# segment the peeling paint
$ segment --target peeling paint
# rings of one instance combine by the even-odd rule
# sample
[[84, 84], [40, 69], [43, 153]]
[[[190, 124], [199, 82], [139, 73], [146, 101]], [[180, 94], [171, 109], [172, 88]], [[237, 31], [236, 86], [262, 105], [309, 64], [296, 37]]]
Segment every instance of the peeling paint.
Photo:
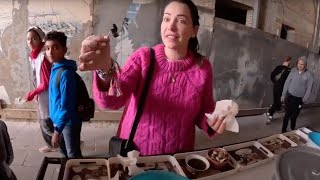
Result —
[[20, 9], [20, 5], [21, 5], [17, 0], [13, 0], [13, 9]]
[[[133, 44], [131, 38], [130, 40], [129, 36], [128, 25], [129, 27], [132, 23], [138, 30], [139, 27], [136, 21], [137, 14], [139, 13], [140, 5], [141, 4], [133, 3], [129, 6], [129, 8], [125, 19], [123, 20], [121, 29], [120, 30], [120, 35], [117, 39], [117, 43], [115, 47], [115, 53], [117, 54], [117, 58], [116, 59], [122, 67], [122, 65], [124, 65], [129, 56], [134, 52]], [[143, 3], [148, 3], [144, 1]], [[149, 3], [153, 1], [148, 2]]]
[[37, 0], [30, 0], [28, 7], [29, 15], [28, 19], [29, 19], [30, 24], [35, 24], [39, 26], [46, 32], [53, 30], [63, 31], [68, 37], [72, 37], [76, 33], [80, 32], [82, 29], [82, 24], [92, 20], [92, 16], [90, 16], [90, 5], [91, 1], [85, 1], [77, 0], [73, 1], [55, 0], [56, 1], [48, 0], [39, 1]]
[[[92, 0], [77, 0], [69, 1], [57, 0], [53, 1], [47, 0], [43, 1], [35, 0], [24, 1], [26, 0], [16, 0], [9, 3], [7, 2], [0, 4], [0, 8], [4, 7], [5, 10], [0, 12], [0, 17], [5, 17], [0, 20], [0, 64], [1, 68], [0, 73], [0, 81], [8, 90], [9, 88], [8, 94], [12, 102], [15, 97], [23, 96], [32, 89], [31, 82], [31, 72], [28, 60], [28, 49], [26, 45], [26, 31], [29, 25], [38, 25], [46, 32], [53, 30], [57, 30], [65, 32], [68, 37], [68, 46], [72, 44], [72, 47], [68, 51], [68, 56], [75, 59], [78, 57], [81, 45], [81, 41], [87, 36], [92, 34], [92, 17], [91, 12]], [[91, 75], [85, 74], [86, 79], [91, 85]], [[29, 103], [24, 107], [35, 107], [35, 103]]]
[[153, 2], [155, 0], [133, 0], [133, 3], [138, 4], [148, 4]]
[[[0, 5], [1, 12], [0, 13], [0, 37], [2, 37], [2, 34], [5, 28], [6, 29], [12, 22], [12, 8], [7, 8], [12, 6], [12, 3], [9, 1], [3, 1], [5, 2], [1, 2]], [[2, 42], [0, 38], [0, 60], [2, 59], [4, 55], [2, 51], [3, 51], [1, 43]]]
[[130, 40], [128, 36], [123, 37], [125, 38], [121, 38], [121, 39], [117, 44], [115, 48], [115, 53], [117, 53], [117, 57], [116, 59], [121, 66], [123, 66], [128, 58], [134, 51], [133, 47], [132, 40]]
[[11, 102], [8, 94], [4, 86], [0, 86], [0, 100], [2, 100], [6, 102], [6, 104], [11, 104]]

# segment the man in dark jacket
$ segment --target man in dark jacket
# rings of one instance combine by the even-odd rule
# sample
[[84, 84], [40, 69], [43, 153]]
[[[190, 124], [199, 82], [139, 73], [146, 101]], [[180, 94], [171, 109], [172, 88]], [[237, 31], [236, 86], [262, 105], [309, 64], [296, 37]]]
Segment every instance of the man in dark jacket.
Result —
[[266, 115], [268, 119], [266, 123], [268, 125], [270, 124], [272, 119], [273, 119], [273, 114], [277, 111], [281, 110], [282, 105], [281, 98], [282, 93], [285, 82], [291, 70], [289, 67], [291, 59], [292, 58], [288, 56], [286, 57], [285, 58], [283, 64], [278, 66], [272, 71], [271, 76], [270, 78], [274, 85], [273, 88], [273, 103], [268, 110], [266, 114]]

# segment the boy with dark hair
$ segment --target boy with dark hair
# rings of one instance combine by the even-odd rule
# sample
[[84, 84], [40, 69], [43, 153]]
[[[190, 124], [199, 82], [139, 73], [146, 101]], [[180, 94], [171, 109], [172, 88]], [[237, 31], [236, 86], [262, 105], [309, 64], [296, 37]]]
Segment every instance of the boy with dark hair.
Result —
[[[77, 67], [76, 62], [72, 60], [69, 60], [64, 57], [67, 50], [66, 44], [67, 40], [66, 35], [62, 32], [55, 31], [51, 31], [44, 37], [45, 45], [46, 55], [53, 64], [51, 72], [50, 80], [49, 85], [49, 106], [50, 116], [53, 122], [54, 126], [54, 132], [51, 143], [53, 147], [60, 147], [64, 155], [68, 158], [81, 158], [82, 156], [80, 145], [80, 136], [81, 132], [82, 122], [77, 113], [76, 108], [76, 76], [75, 78]], [[57, 76], [58, 74], [60, 77], [57, 81]]]

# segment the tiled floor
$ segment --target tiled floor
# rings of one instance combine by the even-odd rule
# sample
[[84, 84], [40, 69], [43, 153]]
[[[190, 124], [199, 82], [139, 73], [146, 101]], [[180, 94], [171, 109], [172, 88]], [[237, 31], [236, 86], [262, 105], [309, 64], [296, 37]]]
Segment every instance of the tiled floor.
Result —
[[[42, 138], [39, 127], [37, 122], [32, 122], [10, 121], [6, 120], [10, 136], [14, 151], [14, 161], [11, 166], [11, 167], [19, 179], [24, 180], [35, 180], [44, 156], [53, 157], [62, 157], [58, 152], [41, 153], [37, 150], [45, 144]], [[115, 124], [103, 122], [94, 122], [96, 123], [84, 124], [82, 131], [82, 140], [86, 141], [82, 150], [84, 156], [100, 156], [108, 153], [108, 143], [109, 139], [115, 132], [117, 125]], [[47, 169], [45, 179], [48, 180], [56, 180], [59, 172], [59, 165], [49, 165]]]

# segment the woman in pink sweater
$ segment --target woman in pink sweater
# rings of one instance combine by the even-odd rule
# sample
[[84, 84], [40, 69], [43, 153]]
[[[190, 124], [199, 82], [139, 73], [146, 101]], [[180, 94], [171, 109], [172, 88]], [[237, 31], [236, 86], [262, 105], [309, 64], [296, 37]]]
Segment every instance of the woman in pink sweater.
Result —
[[[93, 92], [96, 103], [101, 107], [112, 109], [118, 109], [125, 106], [125, 111], [119, 126], [118, 135], [126, 140], [129, 136], [131, 128], [137, 108], [138, 101], [141, 96], [147, 96], [142, 115], [135, 135], [134, 142], [137, 149], [144, 155], [170, 154], [180, 152], [191, 151], [194, 149], [195, 135], [195, 124], [211, 137], [217, 133], [223, 133], [225, 126], [223, 119], [218, 119], [209, 125], [204, 113], [211, 113], [214, 111], [212, 66], [208, 60], [197, 52], [198, 46], [197, 34], [199, 26], [199, 17], [197, 8], [191, 0], [172, 0], [165, 8], [161, 25], [161, 35], [163, 43], [153, 47], [155, 54], [154, 68], [149, 89], [147, 94], [140, 94], [144, 85], [150, 63], [150, 52], [149, 48], [145, 47], [139, 49], [134, 52], [127, 61], [120, 73], [112, 73], [113, 63], [110, 56], [110, 51], [109, 38], [101, 36], [91, 36], [83, 40], [79, 66], [80, 70], [94, 70], [101, 69], [94, 74]], [[116, 96], [108, 93], [111, 77], [116, 78], [118, 80], [122, 95]]]

